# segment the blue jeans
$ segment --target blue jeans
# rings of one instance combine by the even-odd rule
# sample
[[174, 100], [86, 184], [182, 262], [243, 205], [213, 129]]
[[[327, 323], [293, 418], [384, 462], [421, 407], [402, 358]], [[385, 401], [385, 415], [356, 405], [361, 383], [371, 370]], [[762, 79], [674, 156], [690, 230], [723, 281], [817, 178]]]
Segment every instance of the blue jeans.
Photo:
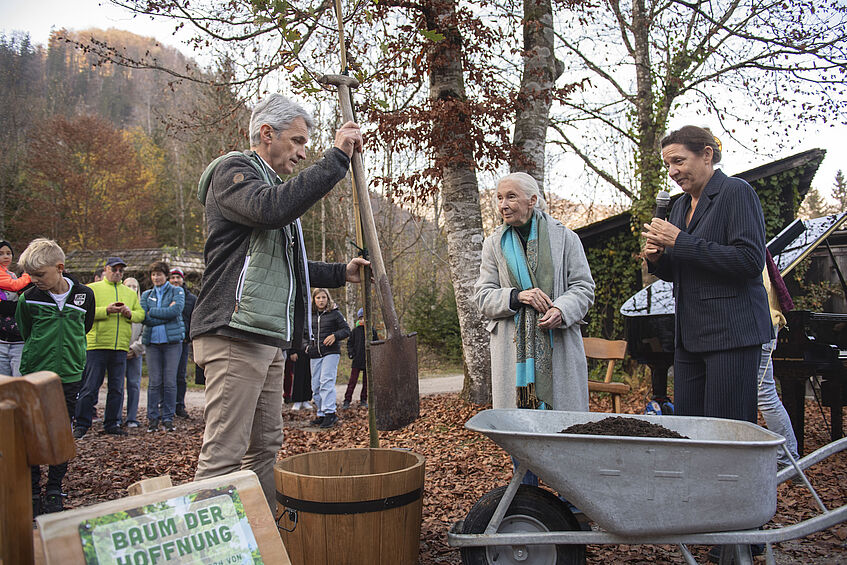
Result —
[[147, 412], [148, 421], [158, 420], [167, 421], [173, 421], [176, 403], [176, 380], [177, 368], [182, 350], [182, 342], [162, 344], [148, 344], [146, 350], [148, 371]]
[[[538, 476], [534, 474], [531, 470], [528, 470], [522, 479], [521, 484], [533, 486], [539, 486], [539, 481]], [[518, 462], [515, 458], [510, 456], [513, 464], [513, 474], [517, 471], [518, 466]]]
[[[762, 345], [762, 349], [758, 380], [758, 406], [769, 430], [781, 435], [786, 439], [786, 446], [793, 457], [798, 460], [797, 441], [789, 417], [777, 393], [773, 372], [772, 353], [776, 346], [776, 337], [772, 340]], [[786, 466], [791, 464], [781, 448], [778, 452], [778, 462], [780, 466]], [[778, 333], [780, 327], [774, 326], [774, 336]]]
[[317, 407], [317, 416], [323, 416], [327, 414], [336, 412], [336, 392], [335, 388], [337, 373], [337, 369], [340, 359], [340, 354], [330, 354], [323, 357], [310, 360], [312, 379], [312, 386], [313, 398]]
[[21, 354], [24, 346], [24, 342], [11, 343], [7, 342], [0, 342], [0, 375], [17, 377], [21, 376], [20, 371]]
[[86, 351], [86, 364], [75, 412], [75, 425], [87, 429], [91, 427], [94, 409], [98, 399], [99, 390], [108, 371], [108, 385], [106, 407], [104, 419], [104, 429], [120, 426], [123, 398], [123, 385], [126, 369], [126, 350], [113, 350], [97, 349]]
[[143, 356], [138, 355], [132, 358], [128, 358], [126, 364], [126, 417], [125, 422], [133, 422], [138, 423], [137, 415], [140, 392], [140, 387], [142, 375], [142, 370]]
[[187, 385], [186, 379], [187, 363], [192, 346], [190, 341], [182, 341], [181, 356], [178, 363], [176, 378], [176, 407], [186, 408], [184, 402]]

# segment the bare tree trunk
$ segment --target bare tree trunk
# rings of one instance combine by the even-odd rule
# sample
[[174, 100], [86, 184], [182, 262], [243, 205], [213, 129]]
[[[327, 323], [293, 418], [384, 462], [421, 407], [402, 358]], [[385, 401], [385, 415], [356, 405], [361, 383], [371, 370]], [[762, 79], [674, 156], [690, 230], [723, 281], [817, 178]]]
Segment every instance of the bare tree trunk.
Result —
[[510, 171], [515, 172], [521, 171], [532, 175], [543, 190], [544, 184], [546, 136], [548, 126], [551, 101], [550, 93], [554, 86], [555, 80], [563, 73], [563, 64], [554, 57], [554, 35], [551, 0], [525, 0], [523, 28], [524, 42], [524, 67], [518, 99], [514, 139], [515, 151], [510, 160]]
[[457, 305], [462, 337], [465, 374], [463, 397], [474, 403], [489, 403], [491, 399], [489, 339], [480, 313], [473, 302], [473, 286], [479, 274], [483, 236], [477, 179], [474, 166], [473, 143], [470, 137], [470, 118], [466, 109], [466, 96], [462, 71], [462, 38], [456, 25], [456, 5], [454, 0], [427, 0], [422, 5], [428, 28], [444, 35], [444, 39], [433, 43], [428, 55], [430, 67], [430, 97], [433, 107], [433, 137], [435, 148], [435, 165], [442, 171], [442, 191], [450, 268]]
[[666, 116], [660, 118], [655, 115], [654, 81], [651, 67], [650, 48], [650, 22], [644, 0], [636, 0], [632, 7], [632, 30], [636, 78], [636, 128], [638, 144], [637, 157], [638, 174], [641, 187], [639, 197], [645, 209], [637, 210], [634, 216], [635, 225], [639, 225], [648, 219], [653, 200], [661, 186], [663, 169], [659, 156], [659, 137], [663, 135]]
[[325, 202], [323, 198], [320, 201], [320, 215], [321, 237], [321, 261], [326, 263], [326, 237], [325, 214]]
[[175, 143], [173, 147], [177, 164], [177, 172], [175, 180], [175, 185], [177, 189], [177, 200], [179, 224], [179, 240], [181, 249], [187, 249], [187, 204], [185, 197], [184, 169], [182, 165], [183, 157], [181, 144]]
[[[352, 327], [355, 322], [354, 315], [359, 306], [364, 307], [364, 298], [362, 294], [364, 291], [364, 285], [354, 284], [347, 284], [345, 287], [347, 310], [346, 314], [348, 323]], [[345, 232], [349, 241], [357, 241], [353, 205], [344, 206], [344, 212]], [[347, 201], [352, 203], [355, 199], [352, 190], [351, 174], [349, 172], [345, 178], [343, 192]], [[356, 256], [357, 250], [351, 250], [352, 256]]]

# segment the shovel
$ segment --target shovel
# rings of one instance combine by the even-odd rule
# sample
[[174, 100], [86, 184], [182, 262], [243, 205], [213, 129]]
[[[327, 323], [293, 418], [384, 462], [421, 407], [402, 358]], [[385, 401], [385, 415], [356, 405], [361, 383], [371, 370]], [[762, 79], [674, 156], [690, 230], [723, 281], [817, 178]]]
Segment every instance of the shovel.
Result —
[[[416, 333], [404, 335], [399, 322], [378, 239], [365, 177], [361, 153], [354, 152], [351, 161], [356, 196], [361, 216], [362, 227], [372, 263], [375, 282], [387, 335], [385, 340], [371, 342], [372, 375], [368, 378], [373, 381], [376, 404], [375, 409], [377, 430], [395, 430], [403, 427], [414, 421], [419, 415], [420, 409], [417, 364]], [[345, 75], [323, 75], [318, 82], [337, 87], [343, 122], [353, 121], [351, 89], [360, 86], [355, 78]]]

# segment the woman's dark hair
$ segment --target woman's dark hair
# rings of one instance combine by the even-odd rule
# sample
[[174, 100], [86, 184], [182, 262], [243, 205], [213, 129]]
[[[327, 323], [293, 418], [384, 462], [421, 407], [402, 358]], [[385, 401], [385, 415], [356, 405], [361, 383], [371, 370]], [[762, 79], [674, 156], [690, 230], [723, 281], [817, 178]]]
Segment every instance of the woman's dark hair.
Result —
[[157, 272], [161, 272], [167, 277], [170, 271], [169, 266], [166, 262], [162, 261], [158, 261], [151, 263], [149, 269], [148, 268], [149, 273]]
[[5, 240], [0, 240], [0, 248], [4, 247], [4, 246], [9, 248], [12, 254], [12, 255], [14, 259], [14, 250], [9, 242]]
[[711, 147], [713, 151], [712, 164], [720, 162], [722, 145], [718, 139], [713, 135], [709, 129], [691, 125], [687, 125], [677, 130], [673, 131], [661, 140], [660, 144], [661, 148], [674, 144], [680, 144], [686, 147], [687, 150], [698, 154], [702, 154], [706, 147]]

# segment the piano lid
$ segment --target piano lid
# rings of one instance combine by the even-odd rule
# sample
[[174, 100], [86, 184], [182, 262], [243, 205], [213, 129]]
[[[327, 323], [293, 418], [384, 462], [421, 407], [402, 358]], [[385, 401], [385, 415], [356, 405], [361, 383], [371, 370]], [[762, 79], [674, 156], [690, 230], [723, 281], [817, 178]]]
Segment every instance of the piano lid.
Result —
[[[767, 244], [782, 275], [789, 273], [798, 263], [804, 259], [834, 231], [847, 221], [847, 212], [808, 220], [795, 220]], [[627, 300], [620, 308], [620, 312], [624, 317], [674, 315], [673, 284], [662, 280], [659, 280], [646, 287]], [[801, 232], [785, 244], [786, 237]]]
[[[809, 255], [837, 229], [847, 221], [847, 212], [841, 213], [805, 221], [803, 223], [806, 229], [792, 241], [779, 253], [774, 253], [774, 249], [768, 244], [774, 258], [774, 261], [783, 277], [796, 267], [799, 263]], [[781, 235], [777, 235], [772, 241], [778, 240]], [[788, 226], [784, 232], [792, 226]]]

